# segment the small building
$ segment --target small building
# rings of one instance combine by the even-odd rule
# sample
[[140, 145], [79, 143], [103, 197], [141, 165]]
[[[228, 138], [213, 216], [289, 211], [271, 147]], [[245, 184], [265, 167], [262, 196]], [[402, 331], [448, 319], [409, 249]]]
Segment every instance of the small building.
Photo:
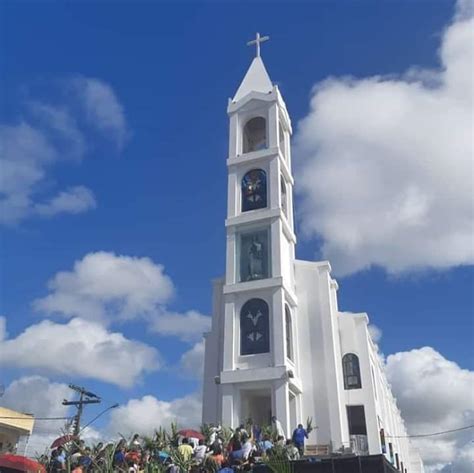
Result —
[[389, 386], [375, 345], [369, 333], [367, 314], [342, 312], [338, 307], [338, 284], [331, 274], [331, 267], [328, 261], [315, 262], [296, 260], [295, 255], [296, 239], [293, 214], [293, 184], [290, 138], [292, 127], [285, 103], [277, 86], [272, 83], [258, 52], [235, 95], [228, 103], [229, 131], [227, 218], [225, 222], [227, 237], [225, 277], [214, 281], [212, 329], [205, 336], [205, 361], [203, 391], [203, 423], [220, 423], [234, 428], [250, 419], [261, 426], [270, 424], [272, 416], [277, 416], [288, 439], [298, 423], [306, 424], [307, 418], [312, 418], [316, 428], [311, 432], [308, 444], [333, 454], [382, 455], [400, 472], [418, 473], [424, 470], [416, 451], [411, 449], [404, 423]]
[[4, 407], [0, 407], [0, 453], [17, 453], [17, 448], [20, 441], [24, 437], [29, 437], [33, 431], [34, 423], [34, 416], [30, 414], [20, 413]]

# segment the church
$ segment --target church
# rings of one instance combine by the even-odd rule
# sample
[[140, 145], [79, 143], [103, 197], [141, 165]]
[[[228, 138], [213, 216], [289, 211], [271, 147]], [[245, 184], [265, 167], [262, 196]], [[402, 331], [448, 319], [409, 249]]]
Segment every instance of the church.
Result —
[[410, 445], [404, 423], [387, 381], [377, 347], [369, 334], [367, 314], [344, 312], [338, 310], [338, 284], [332, 276], [330, 262], [296, 260], [295, 254], [296, 237], [294, 227], [291, 145], [292, 125], [285, 103], [277, 86], [272, 83], [260, 55], [260, 43], [268, 38], [257, 35], [255, 42], [257, 53], [233, 98], [228, 103], [229, 126], [228, 183], [226, 230], [226, 276], [213, 281], [213, 310], [211, 330], [205, 334], [205, 357], [203, 391], [203, 422], [223, 425], [235, 428], [251, 419], [256, 424], [269, 425], [273, 415], [279, 420], [288, 439], [299, 423], [305, 425], [308, 418], [312, 418], [314, 427], [306, 444], [326, 449], [328, 454], [384, 455], [399, 472], [423, 472], [423, 466], [417, 452]]

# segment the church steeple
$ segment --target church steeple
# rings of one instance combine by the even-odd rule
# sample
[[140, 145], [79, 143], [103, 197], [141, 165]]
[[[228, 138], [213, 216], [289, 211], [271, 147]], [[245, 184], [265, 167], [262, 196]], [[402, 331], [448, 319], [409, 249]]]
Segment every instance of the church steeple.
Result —
[[257, 31], [256, 35], [256, 39], [248, 42], [247, 46], [256, 45], [256, 55], [251, 64], [242, 82], [233, 99], [233, 102], [236, 102], [251, 92], [270, 93], [273, 89], [273, 85], [268, 74], [261, 58], [260, 49], [260, 43], [270, 40], [269, 36], [261, 36]]
[[260, 56], [256, 56], [253, 60], [244, 78], [233, 99], [233, 102], [236, 102], [251, 92], [255, 92], [268, 93], [272, 91], [273, 85], [267, 72], [263, 62]]

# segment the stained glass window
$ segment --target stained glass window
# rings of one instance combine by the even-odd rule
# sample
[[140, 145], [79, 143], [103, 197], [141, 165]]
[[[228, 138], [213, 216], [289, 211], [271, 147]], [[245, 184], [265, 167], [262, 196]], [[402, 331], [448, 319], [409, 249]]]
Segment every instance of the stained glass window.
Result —
[[257, 151], [263, 149], [267, 147], [266, 132], [266, 120], [262, 117], [256, 117], [249, 120], [245, 125], [243, 131], [243, 153], [248, 153], [253, 151]]
[[241, 355], [245, 355], [265, 353], [269, 352], [269, 309], [267, 303], [261, 299], [251, 299], [243, 305], [240, 314], [240, 351]]
[[241, 183], [242, 205], [242, 212], [263, 208], [267, 207], [267, 193], [266, 172], [260, 169], [252, 169], [243, 176]]
[[357, 389], [361, 388], [361, 379], [360, 374], [359, 359], [355, 354], [349, 353], [343, 356], [344, 389]]
[[269, 277], [269, 233], [267, 229], [263, 230], [241, 234], [239, 244], [239, 281], [243, 282], [261, 279]]

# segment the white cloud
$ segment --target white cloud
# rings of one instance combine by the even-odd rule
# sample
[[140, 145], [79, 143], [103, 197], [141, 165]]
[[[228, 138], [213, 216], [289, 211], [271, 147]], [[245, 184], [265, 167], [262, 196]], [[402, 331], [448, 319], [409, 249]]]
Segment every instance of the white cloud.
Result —
[[110, 85], [98, 79], [82, 77], [79, 77], [74, 80], [74, 86], [82, 101], [89, 122], [99, 130], [111, 137], [115, 143], [118, 149], [122, 149], [128, 134], [127, 126], [123, 108], [116, 95]]
[[[43, 376], [25, 376], [11, 382], [5, 391], [2, 401], [2, 405], [19, 412], [30, 413], [36, 417], [33, 433], [28, 440], [26, 452], [26, 456], [33, 456], [37, 453], [41, 454], [46, 451], [50, 451], [50, 446], [54, 440], [68, 431], [67, 420], [43, 420], [38, 418], [51, 417], [71, 417], [72, 412], [70, 407], [62, 405], [63, 399], [70, 397], [71, 391], [66, 384], [53, 382]], [[104, 440], [102, 433], [90, 426], [81, 433], [81, 438], [87, 443]]]
[[172, 281], [164, 272], [163, 266], [156, 264], [148, 258], [141, 258], [118, 255], [108, 252], [88, 253], [83, 259], [76, 261], [72, 271], [63, 271], [58, 273], [49, 281], [48, 286], [51, 291], [49, 295], [34, 302], [35, 308], [48, 314], [56, 314], [68, 317], [79, 317], [107, 322], [111, 320], [124, 320], [146, 315], [155, 312], [157, 307], [167, 302], [173, 294], [174, 289]]
[[371, 337], [374, 343], [378, 344], [380, 341], [382, 337], [382, 331], [379, 327], [372, 323], [368, 325], [368, 330]]
[[[413, 435], [437, 432], [454, 429], [474, 424], [474, 372], [460, 368], [457, 364], [446, 359], [431, 347], [425, 347], [407, 352], [401, 352], [387, 357], [386, 366], [387, 375], [407, 426], [408, 432]], [[467, 450], [471, 448], [470, 444], [472, 432], [466, 430], [446, 435], [414, 439], [414, 443], [418, 448], [425, 463], [433, 472], [439, 470], [451, 462], [456, 462], [457, 467], [454, 471], [458, 473], [468, 473], [472, 469], [462, 469], [462, 463], [467, 461], [464, 455]]]
[[194, 394], [175, 399], [171, 401], [162, 401], [151, 395], [147, 395], [139, 399], [132, 399], [125, 405], [111, 411], [110, 422], [106, 430], [113, 436], [119, 433], [125, 435], [136, 433], [151, 435], [159, 426], [168, 427], [173, 422], [177, 422], [181, 428], [195, 428], [199, 426], [201, 422], [201, 400], [198, 394]]
[[67, 213], [76, 214], [81, 213], [96, 207], [96, 201], [94, 195], [91, 190], [83, 186], [76, 186], [61, 192], [46, 203], [36, 204], [34, 208], [39, 215], [48, 217], [56, 215], [60, 213]]
[[0, 341], [0, 360], [3, 365], [32, 371], [96, 379], [125, 387], [132, 386], [142, 374], [159, 369], [161, 364], [158, 352], [153, 348], [141, 342], [125, 338], [121, 333], [107, 331], [100, 324], [78, 318], [74, 318], [66, 324], [59, 324], [46, 320], [30, 326], [15, 338]]
[[317, 85], [313, 93], [310, 112], [299, 124], [296, 138], [297, 188], [302, 198], [302, 227], [306, 234], [322, 237], [322, 255], [331, 261], [336, 273], [343, 275], [378, 265], [393, 273], [430, 268], [443, 268], [474, 263], [472, 184], [473, 123], [472, 106], [473, 101], [472, 64], [474, 37], [474, 22], [465, 6], [459, 5], [457, 19], [444, 31], [440, 53], [441, 65], [438, 70], [426, 71], [413, 68], [401, 77], [331, 78]]
[[191, 349], [187, 351], [181, 356], [179, 366], [179, 372], [186, 377], [195, 378], [199, 380], [203, 380], [204, 368], [204, 356], [205, 350], [204, 339], [194, 345]]
[[[64, 95], [53, 105], [47, 101], [31, 99], [23, 104], [25, 111], [16, 123], [0, 123], [0, 165], [2, 172], [0, 183], [0, 224], [13, 225], [31, 216], [47, 217], [61, 213], [71, 213], [75, 214], [95, 208], [95, 201], [92, 191], [80, 185], [64, 190], [54, 188], [58, 185], [50, 176], [55, 164], [66, 161], [80, 162], [87, 154], [90, 147], [91, 137], [88, 130], [78, 124], [90, 121], [94, 128], [99, 130], [101, 135], [113, 141], [120, 151], [124, 143], [127, 127], [122, 107], [109, 85], [96, 79], [81, 77], [65, 81], [69, 93]], [[60, 95], [60, 91], [56, 91], [52, 94]]]
[[154, 263], [151, 259], [119, 255], [109, 252], [88, 253], [84, 258], [75, 262], [72, 271], [60, 271], [48, 283], [50, 294], [33, 302], [35, 309], [49, 315], [56, 315], [64, 317], [79, 317], [107, 323], [117, 322], [141, 318], [149, 324], [151, 330], [164, 336], [174, 336], [189, 342], [201, 339], [203, 332], [209, 330], [211, 318], [192, 310], [182, 314], [169, 311], [167, 307], [174, 293], [174, 286], [169, 276], [165, 274], [164, 266]]
[[200, 340], [205, 332], [210, 329], [211, 321], [211, 317], [203, 315], [196, 311], [189, 311], [183, 314], [169, 312], [163, 313], [155, 317], [152, 322], [151, 329], [165, 336], [175, 336], [185, 341], [193, 341]]
[[[67, 384], [51, 382], [46, 378], [41, 376], [25, 376], [13, 381], [5, 390], [2, 400], [4, 406], [19, 412], [34, 414], [35, 417], [65, 417], [69, 415], [67, 406], [62, 406], [62, 400], [69, 396], [70, 392]], [[35, 424], [35, 432], [57, 432], [66, 422], [64, 419], [57, 421], [37, 421]]]

